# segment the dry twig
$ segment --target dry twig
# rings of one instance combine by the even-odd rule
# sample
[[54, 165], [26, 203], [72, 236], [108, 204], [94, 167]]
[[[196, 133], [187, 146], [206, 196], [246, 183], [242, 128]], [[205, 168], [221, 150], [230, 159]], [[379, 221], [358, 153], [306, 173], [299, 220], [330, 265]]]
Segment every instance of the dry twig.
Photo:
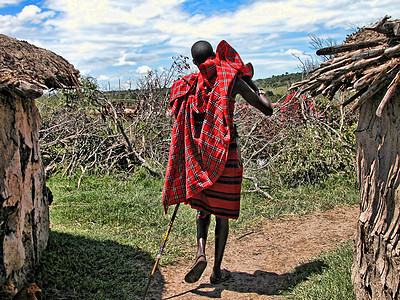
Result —
[[390, 17], [386, 16], [369, 27], [364, 28], [352, 35], [348, 37], [346, 42], [342, 45], [323, 48], [316, 52], [320, 55], [331, 55], [335, 53], [336, 57], [323, 63], [311, 73], [309, 79], [292, 85], [291, 90], [298, 90], [296, 94], [308, 93], [314, 96], [320, 94], [325, 95], [332, 99], [336, 92], [341, 89], [350, 91], [353, 95], [348, 99], [344, 101], [342, 105], [347, 105], [355, 101], [353, 110], [358, 108], [372, 97], [379, 91], [383, 89], [388, 89], [378, 108], [376, 114], [380, 116], [384, 107], [391, 97], [399, 83], [400, 55], [400, 20], [389, 21]]

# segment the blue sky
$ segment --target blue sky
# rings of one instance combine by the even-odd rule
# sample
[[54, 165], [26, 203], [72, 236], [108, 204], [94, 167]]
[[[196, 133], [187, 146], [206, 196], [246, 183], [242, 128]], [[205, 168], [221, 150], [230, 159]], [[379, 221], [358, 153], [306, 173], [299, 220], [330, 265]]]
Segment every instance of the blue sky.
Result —
[[97, 78], [99, 85], [116, 87], [119, 82], [126, 87], [128, 80], [132, 80], [134, 85], [138, 78], [151, 69], [157, 70], [168, 69], [172, 63], [172, 57], [180, 54], [190, 56], [190, 47], [197, 40], [206, 39], [216, 46], [220, 40], [225, 39], [239, 52], [244, 62], [252, 62], [255, 69], [255, 79], [299, 71], [300, 62], [296, 57], [305, 59], [316, 51], [310, 47], [310, 34], [325, 38], [330, 38], [340, 43], [357, 27], [367, 25], [386, 15], [391, 15], [393, 20], [400, 18], [400, 6], [397, 0], [334, 0], [282, 0], [278, 1], [264, 0], [205, 0], [201, 1], [169, 0], [41, 0], [0, 0], [0, 33], [19, 39], [25, 40], [40, 47], [51, 50], [67, 59], [71, 63], [83, 74]]

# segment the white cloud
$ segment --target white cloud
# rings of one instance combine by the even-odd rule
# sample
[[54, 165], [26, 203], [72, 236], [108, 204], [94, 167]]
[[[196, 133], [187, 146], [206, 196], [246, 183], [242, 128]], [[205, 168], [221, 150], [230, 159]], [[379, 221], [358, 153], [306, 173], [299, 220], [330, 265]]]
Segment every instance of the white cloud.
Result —
[[135, 65], [136, 65], [138, 61], [150, 61], [155, 60], [157, 59], [157, 55], [153, 54], [146, 54], [140, 53], [139, 49], [138, 52], [136, 52], [122, 53], [120, 57], [118, 58], [118, 62], [114, 65], [116, 66]]
[[107, 81], [111, 79], [110, 76], [102, 74], [103, 75], [99, 75], [96, 79], [100, 81]]
[[136, 69], [136, 73], [141, 74], [146, 74], [152, 70], [149, 66], [143, 65], [141, 66]]
[[127, 60], [127, 55], [125, 52], [120, 58], [119, 56], [118, 62], [114, 65], [116, 66], [133, 65], [137, 64], [135, 63], [137, 62]]
[[313, 55], [305, 53], [304, 51], [301, 51], [297, 49], [290, 49], [284, 52], [285, 55], [289, 55], [293, 58], [296, 59], [297, 64], [300, 62], [313, 61]]
[[[14, 16], [12, 15], [0, 15], [0, 32], [7, 34], [15, 32], [27, 30], [27, 26], [30, 24], [38, 24], [42, 22], [46, 19], [54, 15], [54, 11], [48, 11], [42, 12], [41, 8], [35, 5], [28, 5], [23, 8], [22, 11]], [[32, 29], [28, 30], [32, 32]]]
[[[400, 7], [395, 0], [328, 0], [324, 1], [314, 0], [254, 0], [232, 12], [224, 11], [210, 17], [200, 14], [192, 15], [183, 9], [182, 4], [185, 0], [57, 0], [46, 0], [41, 7], [33, 5], [26, 6], [18, 15], [0, 15], [0, 32], [22, 39], [28, 39], [63, 56], [81, 70], [91, 71], [95, 77], [110, 71], [110, 78], [135, 76], [132, 66], [141, 66], [136, 69], [137, 74], [143, 74], [151, 70], [149, 66], [169, 68], [173, 57], [181, 54], [190, 56], [190, 45], [198, 39], [208, 39], [215, 47], [221, 39], [227, 40], [241, 55], [245, 62], [251, 61], [254, 65], [259, 64], [269, 69], [289, 68], [297, 62], [292, 54], [310, 51], [308, 33], [322, 34], [329, 28], [329, 34], [341, 42], [345, 37], [345, 33], [349, 26], [361, 26], [376, 20], [388, 13], [388, 7], [393, 18], [400, 18]], [[1, 2], [0, 7], [6, 3], [16, 3], [21, 1], [15, 0], [6, 0]]]
[[285, 54], [293, 55], [296, 56], [300, 56], [304, 55], [304, 52], [297, 49], [290, 49], [286, 51], [285, 50]]
[[[383, 0], [385, 6], [375, 1], [354, 1], [350, 0], [326, 1], [311, 1], [297, 0], [275, 1], [264, 1], [258, 0], [249, 5], [241, 7], [238, 11], [210, 17], [199, 15], [193, 16], [189, 18], [185, 17], [168, 18], [168, 20], [160, 20], [158, 27], [163, 28], [174, 36], [173, 41], [182, 46], [187, 45], [188, 41], [192, 41], [199, 38], [206, 37], [211, 40], [244, 38], [248, 39], [255, 35], [264, 34], [276, 34], [282, 32], [312, 32], [323, 29], [331, 29], [335, 27], [347, 29], [351, 23], [356, 21], [364, 25], [371, 21], [371, 16], [384, 16], [387, 12], [387, 8], [396, 6], [395, 10], [400, 16], [400, 6], [394, 5], [394, 0]], [[252, 46], [251, 42], [245, 45]]]
[[20, 3], [21, 2], [23, 1], [21, 0], [0, 0], [0, 7], [4, 7], [10, 5], [16, 5]]
[[50, 0], [47, 2], [50, 9], [58, 11], [62, 13], [59, 19], [51, 21], [51, 24], [58, 26], [62, 25], [69, 29], [78, 28], [84, 28], [87, 26], [95, 26], [99, 24], [107, 24], [111, 26], [118, 24], [124, 24], [128, 26], [136, 27], [146, 25], [152, 25], [148, 22], [154, 23], [154, 18], [161, 18], [165, 11], [172, 9], [180, 2], [178, 1], [131, 1], [121, 0], [117, 1], [101, 0], [88, 0], [84, 1], [78, 0]]
[[37, 16], [40, 14], [41, 10], [40, 8], [35, 5], [29, 5], [25, 7], [24, 7], [22, 11], [17, 15], [17, 18], [22, 22], [27, 22], [31, 21], [38, 22]]

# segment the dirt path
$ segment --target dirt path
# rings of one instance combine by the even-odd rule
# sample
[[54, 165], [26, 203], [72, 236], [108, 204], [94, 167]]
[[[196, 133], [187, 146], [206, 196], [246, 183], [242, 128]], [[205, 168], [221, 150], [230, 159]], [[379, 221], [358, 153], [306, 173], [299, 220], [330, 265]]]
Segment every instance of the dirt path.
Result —
[[[321, 269], [323, 262], [308, 260], [314, 258], [320, 254], [336, 247], [343, 242], [350, 240], [353, 236], [358, 215], [358, 206], [342, 208], [337, 208], [323, 213], [319, 212], [301, 217], [292, 217], [277, 221], [272, 221], [265, 224], [258, 230], [239, 236], [231, 236], [228, 241], [223, 263], [223, 267], [229, 269], [232, 273], [232, 278], [227, 282], [217, 285], [210, 285], [209, 280], [213, 263], [213, 248], [208, 247], [208, 265], [203, 275], [199, 281], [193, 284], [188, 284], [182, 281], [192, 262], [188, 260], [183, 260], [176, 264], [161, 268], [160, 271], [165, 283], [162, 291], [157, 291], [158, 295], [162, 294], [162, 299], [277, 299], [280, 290], [284, 290], [290, 287], [291, 280], [296, 272], [304, 272]], [[158, 285], [155, 281], [152, 289]], [[157, 281], [157, 277], [153, 280]]]

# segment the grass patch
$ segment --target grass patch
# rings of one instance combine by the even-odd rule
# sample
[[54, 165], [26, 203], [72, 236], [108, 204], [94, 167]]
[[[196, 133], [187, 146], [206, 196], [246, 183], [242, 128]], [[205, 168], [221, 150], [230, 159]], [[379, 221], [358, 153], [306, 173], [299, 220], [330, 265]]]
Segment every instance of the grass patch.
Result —
[[351, 242], [347, 242], [335, 250], [322, 255], [317, 261], [322, 262], [323, 266], [320, 272], [309, 272], [305, 277], [303, 272], [297, 272], [293, 279], [293, 287], [290, 292], [285, 292], [284, 294], [285, 298], [292, 299], [299, 299], [318, 300], [322, 299], [331, 300], [350, 300], [355, 298], [351, 281], [351, 267], [353, 260], [352, 249]]
[[42, 287], [44, 299], [137, 299], [138, 294], [143, 288], [146, 276], [148, 276], [146, 264], [151, 261], [151, 256], [138, 248], [108, 240], [94, 239], [74, 234], [69, 234], [58, 231], [51, 231], [49, 249], [43, 254], [41, 270], [37, 283]]
[[[232, 222], [233, 228], [238, 229], [259, 224], [266, 220], [276, 219], [292, 215], [304, 215], [318, 210], [323, 211], [339, 206], [350, 206], [359, 202], [359, 195], [356, 186], [356, 179], [345, 176], [338, 174], [332, 174], [326, 181], [314, 184], [308, 184], [295, 187], [284, 186], [269, 192], [273, 199], [269, 199], [262, 197], [257, 193], [250, 193], [242, 195], [241, 206], [241, 214], [238, 222]], [[252, 189], [249, 181], [244, 180], [243, 189]]]
[[[50, 207], [51, 230], [49, 248], [43, 254], [41, 268], [37, 277], [38, 284], [43, 290], [42, 299], [137, 299], [141, 294], [153, 266], [155, 257], [174, 209], [171, 209], [165, 217], [161, 199], [163, 181], [150, 178], [145, 172], [140, 171], [127, 180], [106, 175], [100, 176], [85, 176], [78, 191], [77, 188], [78, 176], [69, 179], [56, 175], [51, 177], [47, 183], [53, 194], [54, 200]], [[172, 231], [173, 238], [169, 240], [161, 264], [168, 264], [183, 255], [193, 255], [185, 251], [195, 235], [195, 227], [186, 224], [194, 224], [195, 214], [190, 208], [182, 205]]]
[[[133, 299], [140, 298], [152, 268], [163, 237], [173, 211], [172, 207], [165, 216], [161, 200], [163, 181], [148, 177], [146, 171], [139, 171], [128, 179], [105, 175], [99, 176], [84, 176], [77, 191], [78, 176], [68, 179], [55, 174], [46, 182], [54, 194], [54, 200], [50, 208], [51, 230], [49, 248], [43, 254], [41, 268], [37, 275], [37, 283], [43, 290], [42, 299]], [[271, 191], [274, 200], [265, 199], [254, 193], [243, 195], [240, 220], [230, 222], [233, 233], [246, 228], [258, 226], [263, 220], [278, 218], [292, 214], [304, 214], [319, 209], [324, 210], [336, 206], [351, 205], [358, 201], [354, 180], [338, 177], [319, 184], [302, 186]], [[182, 257], [193, 257], [196, 244], [195, 212], [187, 205], [181, 205], [160, 264], [168, 264]], [[213, 244], [213, 234], [210, 234], [210, 244]], [[215, 223], [212, 217], [211, 232]]]
[[[49, 180], [48, 184], [53, 192], [55, 200], [51, 206], [51, 214], [52, 230], [72, 234], [78, 234], [85, 237], [114, 241], [123, 244], [138, 247], [146, 252], [154, 251], [167, 227], [172, 208], [165, 217], [161, 199], [163, 183], [161, 180], [155, 180], [147, 176], [145, 172], [140, 171], [127, 180], [105, 175], [101, 177], [88, 177], [83, 180], [80, 189], [76, 190], [76, 179], [69, 180], [65, 178], [55, 177]], [[175, 234], [184, 235], [194, 234], [193, 230], [187, 232], [182, 226], [182, 221], [187, 222], [185, 215], [180, 212], [181, 222], [177, 221]]]

